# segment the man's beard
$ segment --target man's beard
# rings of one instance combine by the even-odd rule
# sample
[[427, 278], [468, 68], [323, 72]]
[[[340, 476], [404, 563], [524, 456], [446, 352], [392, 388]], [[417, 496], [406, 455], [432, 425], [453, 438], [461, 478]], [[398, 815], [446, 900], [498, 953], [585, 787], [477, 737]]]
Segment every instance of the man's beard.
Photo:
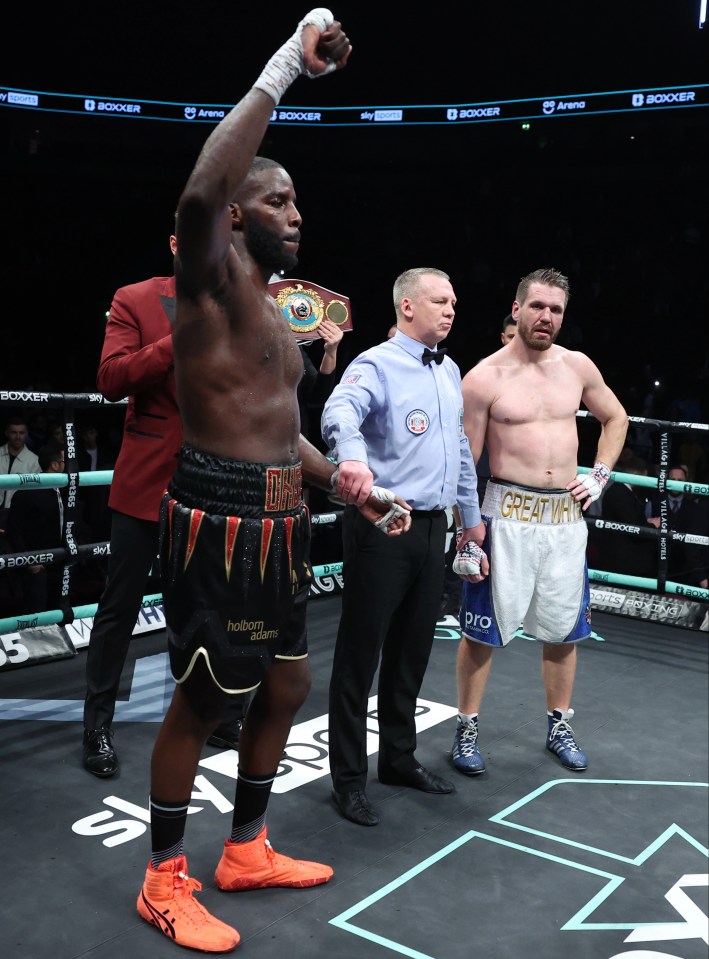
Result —
[[557, 338], [559, 331], [549, 331], [549, 337], [540, 340], [533, 338], [532, 331], [523, 326], [518, 324], [517, 333], [525, 344], [531, 349], [538, 352], [543, 352], [549, 349], [553, 344]]
[[258, 264], [274, 273], [284, 270], [291, 270], [297, 265], [298, 261], [297, 255], [289, 253], [284, 250], [281, 240], [273, 232], [254, 217], [248, 217], [246, 221], [247, 228], [246, 237], [246, 245], [249, 252]]

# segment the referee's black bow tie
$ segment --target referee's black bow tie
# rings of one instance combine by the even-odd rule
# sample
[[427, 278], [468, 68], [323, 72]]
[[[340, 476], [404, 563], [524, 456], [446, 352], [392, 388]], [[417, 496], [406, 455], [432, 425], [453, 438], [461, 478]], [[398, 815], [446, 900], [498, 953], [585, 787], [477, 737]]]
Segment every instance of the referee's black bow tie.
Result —
[[440, 365], [443, 361], [444, 357], [447, 352], [447, 348], [442, 348], [436, 351], [432, 351], [426, 348], [425, 347], [422, 357], [422, 361], [424, 365], [428, 365], [433, 362]]

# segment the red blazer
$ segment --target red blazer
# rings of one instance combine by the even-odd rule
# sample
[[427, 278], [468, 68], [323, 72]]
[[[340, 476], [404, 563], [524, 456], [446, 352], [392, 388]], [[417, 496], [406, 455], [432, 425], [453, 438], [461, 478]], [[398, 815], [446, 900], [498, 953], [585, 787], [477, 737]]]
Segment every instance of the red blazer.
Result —
[[109, 507], [139, 519], [157, 521], [162, 494], [174, 471], [182, 440], [182, 426], [177, 402], [173, 361], [171, 320], [174, 314], [175, 296], [175, 277], [156, 277], [118, 289], [111, 305], [97, 378], [97, 388], [109, 401], [116, 402], [128, 396], [122, 443], [116, 462], [109, 497]]

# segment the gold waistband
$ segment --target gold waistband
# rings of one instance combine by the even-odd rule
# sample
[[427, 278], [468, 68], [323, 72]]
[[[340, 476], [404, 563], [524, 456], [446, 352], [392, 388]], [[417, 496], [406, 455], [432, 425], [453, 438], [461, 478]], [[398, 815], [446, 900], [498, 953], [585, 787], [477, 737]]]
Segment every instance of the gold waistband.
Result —
[[486, 487], [482, 512], [485, 516], [524, 523], [552, 525], [575, 523], [582, 520], [581, 506], [576, 502], [570, 492], [565, 490], [553, 489], [546, 490], [515, 486], [490, 480]]

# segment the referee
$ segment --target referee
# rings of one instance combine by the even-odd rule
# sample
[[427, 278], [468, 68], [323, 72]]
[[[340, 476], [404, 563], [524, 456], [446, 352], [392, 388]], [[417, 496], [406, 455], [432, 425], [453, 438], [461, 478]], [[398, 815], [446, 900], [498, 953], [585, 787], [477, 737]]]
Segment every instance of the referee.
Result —
[[446, 509], [457, 503], [464, 529], [460, 542], [471, 539], [481, 545], [485, 531], [478, 504], [476, 470], [464, 430], [460, 369], [437, 344], [448, 336], [454, 320], [456, 299], [449, 275], [435, 268], [417, 268], [404, 271], [394, 283], [393, 296], [398, 329], [392, 338], [368, 350], [351, 362], [323, 408], [322, 435], [338, 465], [336, 492], [352, 503], [367, 496], [373, 484], [395, 488], [412, 507], [412, 526], [406, 536], [386, 538], [361, 519], [355, 506], [345, 507], [343, 518], [343, 598], [329, 691], [329, 747], [334, 803], [344, 817], [362, 826], [375, 826], [380, 820], [367, 798], [367, 701], [379, 665], [378, 696], [379, 750], [378, 775], [381, 782], [439, 794], [455, 792], [453, 784], [421, 766], [416, 759], [415, 707], [429, 659], [442, 595], [447, 524]]

